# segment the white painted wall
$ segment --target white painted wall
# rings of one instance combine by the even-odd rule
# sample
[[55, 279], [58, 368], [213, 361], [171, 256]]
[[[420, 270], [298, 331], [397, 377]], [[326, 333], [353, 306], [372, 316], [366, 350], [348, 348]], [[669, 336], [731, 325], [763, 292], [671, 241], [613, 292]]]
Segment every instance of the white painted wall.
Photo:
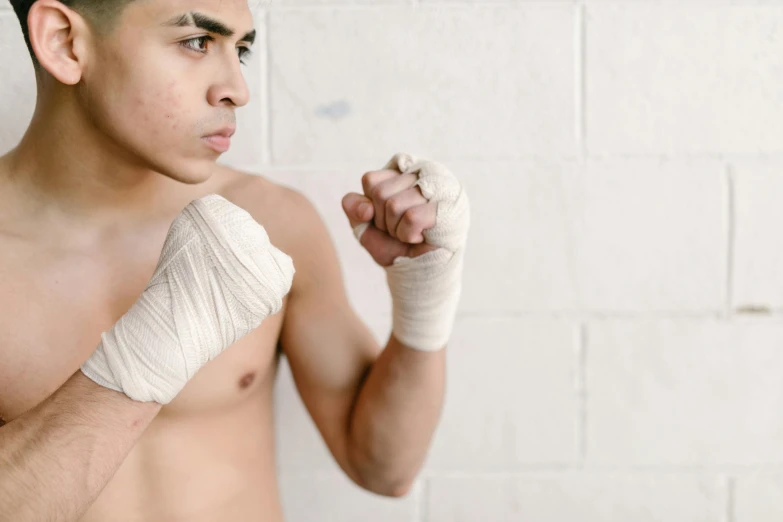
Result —
[[[261, 43], [246, 74], [255, 100], [241, 112], [238, 139], [225, 162], [303, 190], [321, 211], [339, 251], [352, 303], [384, 343], [390, 328], [390, 305], [382, 272], [353, 239], [339, 202], [345, 192], [361, 189], [360, 177], [402, 150], [447, 164], [469, 189], [473, 218], [461, 308], [450, 348], [447, 405], [430, 458], [415, 490], [402, 500], [382, 499], [357, 489], [341, 475], [307, 416], [285, 368], [279, 381], [278, 418], [280, 473], [289, 522], [556, 522], [771, 522], [783, 519], [783, 233], [783, 4], [771, 1], [542, 0], [538, 1], [277, 1], [255, 4]], [[35, 99], [32, 69], [8, 0], [0, 2], [0, 152], [13, 146], [29, 120]]]

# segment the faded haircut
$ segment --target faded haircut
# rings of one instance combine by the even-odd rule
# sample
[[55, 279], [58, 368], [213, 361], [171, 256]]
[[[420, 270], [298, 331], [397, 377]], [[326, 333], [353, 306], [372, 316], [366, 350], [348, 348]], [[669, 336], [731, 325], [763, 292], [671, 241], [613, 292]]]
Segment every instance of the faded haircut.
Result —
[[[62, 4], [81, 14], [88, 22], [90, 26], [101, 34], [108, 34], [113, 28], [115, 23], [125, 6], [134, 0], [57, 0]], [[38, 62], [33, 51], [30, 41], [27, 20], [30, 9], [36, 0], [9, 0], [20, 22], [25, 42], [35, 65], [38, 66]]]

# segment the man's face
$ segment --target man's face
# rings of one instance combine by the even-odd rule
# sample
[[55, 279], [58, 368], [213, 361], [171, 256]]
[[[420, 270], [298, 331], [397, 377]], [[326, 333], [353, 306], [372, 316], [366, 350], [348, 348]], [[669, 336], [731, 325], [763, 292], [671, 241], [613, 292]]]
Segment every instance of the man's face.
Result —
[[216, 160], [226, 148], [235, 123], [235, 109], [246, 104], [249, 96], [242, 69], [255, 35], [251, 13], [245, 0], [135, 0], [125, 7], [112, 31], [106, 36], [97, 39], [92, 61], [85, 71], [80, 89], [85, 111], [120, 153], [129, 154], [131, 160], [180, 181], [193, 184], [203, 181], [213, 172]]

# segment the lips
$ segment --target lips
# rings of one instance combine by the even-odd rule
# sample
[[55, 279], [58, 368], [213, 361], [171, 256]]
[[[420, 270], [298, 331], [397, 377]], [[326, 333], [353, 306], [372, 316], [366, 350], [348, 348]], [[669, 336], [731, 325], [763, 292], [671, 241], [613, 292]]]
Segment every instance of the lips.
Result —
[[230, 147], [230, 138], [225, 136], [217, 135], [213, 135], [202, 138], [208, 146], [217, 152], [222, 153], [227, 151]]
[[229, 127], [225, 127], [218, 130], [203, 137], [202, 138], [207, 146], [219, 153], [225, 153], [230, 147], [230, 141], [231, 137], [235, 132], [235, 127], [231, 126]]

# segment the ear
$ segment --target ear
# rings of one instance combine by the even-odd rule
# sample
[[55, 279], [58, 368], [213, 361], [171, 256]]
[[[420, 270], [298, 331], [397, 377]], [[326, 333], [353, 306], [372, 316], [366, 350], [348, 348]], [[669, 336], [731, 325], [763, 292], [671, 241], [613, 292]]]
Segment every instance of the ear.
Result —
[[38, 0], [33, 3], [29, 12], [28, 21], [29, 36], [32, 48], [41, 66], [60, 82], [69, 85], [75, 85], [80, 81], [87, 54], [87, 43], [89, 39], [89, 29], [83, 17], [56, 0]]

